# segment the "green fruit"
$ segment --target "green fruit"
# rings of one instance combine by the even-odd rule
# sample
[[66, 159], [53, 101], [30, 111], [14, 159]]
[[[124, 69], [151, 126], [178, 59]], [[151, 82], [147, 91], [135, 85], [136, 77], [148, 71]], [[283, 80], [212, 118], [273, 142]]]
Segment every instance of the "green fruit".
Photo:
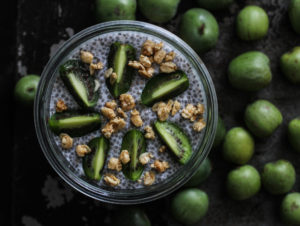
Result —
[[139, 131], [134, 129], [129, 131], [124, 135], [121, 147], [121, 152], [122, 150], [126, 150], [128, 151], [130, 156], [130, 160], [127, 164], [123, 164], [122, 170], [125, 176], [129, 179], [133, 181], [135, 181], [139, 179], [143, 172], [144, 168], [144, 167], [139, 161], [139, 156], [146, 151], [146, 143], [144, 137], [144, 135]]
[[54, 133], [58, 135], [61, 133], [66, 133], [70, 135], [70, 136], [74, 136], [76, 137], [85, 135], [100, 128], [101, 124], [101, 118], [99, 113], [93, 113], [95, 112], [88, 113], [84, 113], [76, 111], [64, 111], [66, 112], [58, 113], [54, 113], [50, 118], [48, 122], [48, 124], [50, 128]]
[[187, 225], [196, 223], [204, 217], [208, 211], [209, 201], [207, 194], [203, 191], [199, 189], [193, 188], [195, 189], [187, 189], [179, 192], [175, 195], [171, 201], [171, 211], [174, 218], [179, 222]]
[[267, 35], [268, 30], [269, 26], [269, 19], [267, 14], [263, 8], [256, 6], [252, 5], [254, 6], [247, 6], [240, 11], [237, 17], [236, 27], [238, 36], [243, 40], [248, 41], [257, 40], [262, 38]]
[[272, 75], [270, 67], [270, 61], [268, 57], [261, 52], [257, 51], [251, 51], [242, 54], [235, 58], [231, 61], [228, 68], [228, 72], [229, 80], [232, 86], [240, 90], [249, 91], [257, 91], [265, 87], [270, 83], [272, 79]]
[[110, 78], [106, 78], [106, 84], [108, 88], [111, 93], [115, 98], [128, 91], [131, 85], [132, 80], [135, 73], [134, 69], [128, 65], [128, 62], [131, 61], [135, 60], [135, 57], [136, 53], [135, 48], [128, 44], [123, 44], [119, 42], [114, 42], [110, 47], [110, 51], [108, 57], [108, 68], [112, 68], [115, 73], [117, 74], [117, 80], [112, 82]]
[[197, 0], [198, 5], [203, 8], [210, 10], [220, 10], [225, 9], [235, 1], [233, 0]]
[[148, 217], [144, 211], [140, 208], [136, 207], [127, 206], [118, 210], [118, 211], [112, 219], [111, 226], [151, 226], [151, 223]]
[[264, 168], [261, 175], [262, 177], [262, 183], [265, 189], [272, 194], [283, 194], [289, 192], [292, 188], [295, 183], [296, 177], [296, 175], [295, 170], [293, 166], [290, 162], [283, 160], [278, 160], [278, 161], [265, 164]]
[[277, 107], [270, 102], [266, 100], [258, 100], [253, 103], [247, 106], [244, 118], [245, 118], [245, 122], [250, 131], [256, 136], [260, 138], [264, 138], [270, 136], [282, 122], [283, 118], [281, 113]]
[[100, 92], [100, 85], [99, 81], [92, 76], [90, 76], [89, 70], [87, 66], [82, 62], [78, 60], [69, 60], [62, 64], [59, 70], [60, 76], [65, 85], [76, 101], [81, 107], [86, 108], [91, 108], [96, 105], [99, 98]]
[[22, 77], [17, 83], [14, 89], [14, 95], [16, 100], [21, 103], [29, 106], [33, 104], [35, 97], [37, 89], [39, 83], [40, 77], [36, 75], [29, 75]]
[[239, 127], [235, 127], [228, 131], [224, 139], [223, 148], [223, 155], [224, 159], [228, 161], [233, 163], [242, 165], [246, 163], [252, 158], [254, 151], [255, 145], [254, 140], [250, 134], [243, 128]]
[[289, 15], [290, 21], [294, 30], [299, 34], [300, 34], [300, 0], [291, 0], [289, 7]]
[[293, 50], [282, 55], [280, 62], [281, 69], [283, 73], [292, 83], [296, 84], [300, 84], [300, 46], [293, 48]]
[[83, 157], [82, 164], [85, 175], [90, 179], [99, 181], [101, 179], [102, 175], [102, 170], [103, 170], [107, 152], [108, 152], [109, 148], [109, 140], [108, 140], [104, 137], [96, 137], [98, 138], [94, 138], [87, 144], [91, 148], [91, 152]]
[[244, 166], [239, 167], [229, 172], [227, 179], [226, 185], [228, 194], [230, 195], [232, 199], [237, 200], [244, 200], [249, 198], [253, 196], [257, 193], [259, 192], [261, 185], [261, 181], [259, 173], [253, 166], [248, 165], [244, 165]]
[[300, 117], [298, 118], [296, 118], [290, 121], [288, 127], [288, 135], [289, 141], [292, 146], [294, 149], [295, 150], [300, 153], [300, 121]]
[[144, 16], [151, 21], [157, 23], [163, 23], [167, 22], [172, 19], [175, 15], [177, 11], [178, 5], [180, 1], [181, 0], [138, 0], [139, 9]]
[[135, 20], [136, 4], [136, 0], [96, 0], [96, 15], [100, 22], [110, 21], [115, 20]]
[[187, 187], [196, 187], [206, 180], [209, 176], [212, 170], [211, 162], [207, 157], [201, 164], [200, 166], [192, 177], [184, 186]]
[[282, 202], [281, 207], [281, 215], [284, 222], [290, 225], [300, 225], [300, 193], [295, 192], [287, 195], [285, 197]]
[[218, 41], [219, 31], [219, 27], [217, 22], [214, 16], [208, 11], [204, 9], [194, 8], [189, 10], [183, 15], [181, 20], [179, 29], [180, 37], [190, 45], [196, 52], [201, 53], [205, 52], [214, 47]]
[[184, 72], [178, 70], [172, 73], [166, 74], [167, 73], [162, 73], [151, 78], [147, 83], [141, 94], [141, 100], [143, 104], [147, 106], [151, 106], [155, 103], [161, 101], [170, 99], [175, 97], [187, 90], [189, 86], [189, 80], [187, 76]]
[[213, 145], [214, 148], [218, 147], [222, 142], [225, 136], [226, 132], [226, 128], [224, 123], [221, 117], [219, 115], [218, 120], [218, 122], [217, 129]]
[[190, 158], [192, 154], [192, 147], [190, 143], [190, 141], [186, 134], [183, 132], [181, 128], [174, 123], [165, 121], [165, 122], [156, 121], [154, 124], [154, 128], [155, 128], [159, 136], [168, 147], [173, 153], [181, 164], [186, 164]]

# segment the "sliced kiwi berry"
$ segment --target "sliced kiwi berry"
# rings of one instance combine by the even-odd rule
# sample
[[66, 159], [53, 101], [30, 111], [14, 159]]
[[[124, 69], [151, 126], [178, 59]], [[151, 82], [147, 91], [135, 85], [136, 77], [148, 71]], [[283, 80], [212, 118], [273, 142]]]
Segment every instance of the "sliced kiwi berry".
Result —
[[190, 158], [192, 153], [192, 147], [190, 143], [190, 141], [187, 135], [183, 132], [181, 128], [174, 123], [165, 121], [165, 122], [156, 121], [154, 124], [154, 127], [159, 135], [159, 136], [168, 147], [175, 155], [180, 163], [182, 164], [186, 164]]
[[95, 130], [99, 129], [101, 125], [101, 121], [100, 114], [98, 113], [91, 112], [87, 113], [83, 113], [78, 111], [67, 111], [60, 113], [56, 113], [52, 115], [48, 122], [50, 128], [55, 134], [66, 133], [70, 135], [71, 136], [82, 136], [87, 134]]
[[104, 137], [96, 137], [98, 138], [93, 138], [88, 144], [88, 145], [91, 149], [90, 153], [84, 156], [82, 163], [83, 169], [85, 174], [89, 179], [96, 180], [100, 180], [102, 176], [102, 172], [104, 165], [107, 153], [109, 149], [109, 141]]
[[106, 83], [109, 90], [114, 97], [118, 97], [122, 94], [127, 92], [129, 90], [135, 71], [132, 67], [128, 66], [128, 62], [131, 61], [135, 60], [136, 55], [136, 51], [135, 48], [128, 44], [123, 44], [119, 42], [116, 42], [111, 45], [110, 50], [108, 57], [108, 68], [112, 68], [113, 72], [117, 74], [117, 80], [112, 83], [109, 77], [106, 79]]
[[156, 102], [169, 99], [174, 97], [184, 92], [189, 86], [189, 81], [187, 75], [182, 71], [178, 70], [174, 72], [169, 74], [163, 73], [159, 74], [148, 81], [145, 87], [142, 92], [141, 99], [143, 104], [147, 106], [151, 106]]
[[121, 150], [128, 150], [130, 157], [130, 162], [127, 162], [129, 163], [123, 165], [122, 170], [124, 175], [129, 179], [133, 181], [134, 181], [138, 180], [143, 172], [144, 168], [144, 167], [139, 161], [139, 156], [146, 151], [146, 143], [144, 137], [144, 135], [139, 131], [134, 129], [129, 131], [124, 135], [121, 147]]
[[100, 85], [99, 81], [89, 74], [89, 70], [86, 65], [82, 62], [78, 60], [69, 60], [60, 66], [60, 76], [65, 85], [76, 101], [81, 107], [89, 109], [95, 106], [99, 97], [99, 91]]

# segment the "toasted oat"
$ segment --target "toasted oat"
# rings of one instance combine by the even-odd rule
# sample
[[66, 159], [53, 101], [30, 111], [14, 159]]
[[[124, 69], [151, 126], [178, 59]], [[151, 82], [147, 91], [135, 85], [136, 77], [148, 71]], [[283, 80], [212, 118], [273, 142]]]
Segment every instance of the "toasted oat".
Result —
[[135, 106], [135, 101], [133, 97], [129, 94], [122, 94], [119, 99], [121, 103], [121, 106], [122, 110], [127, 111], [132, 110]]
[[122, 170], [122, 166], [121, 161], [117, 158], [116, 158], [113, 157], [109, 159], [108, 165], [108, 169], [114, 170], [118, 171], [118, 172]]
[[62, 112], [66, 110], [67, 110], [67, 106], [63, 100], [59, 99], [56, 103], [56, 112]]
[[156, 44], [155, 43], [155, 42], [148, 40], [147, 40], [143, 43], [142, 47], [141, 52], [143, 55], [150, 56], [154, 54], [154, 48]]
[[162, 153], [166, 151], [167, 147], [164, 145], [163, 145], [159, 148], [159, 152]]
[[101, 131], [105, 137], [109, 139], [114, 132], [113, 124], [109, 122], [102, 128], [102, 129]]
[[198, 102], [196, 110], [196, 114], [200, 115], [203, 114], [204, 114], [205, 110], [205, 108], [203, 104], [199, 103]]
[[168, 163], [168, 162], [165, 161], [155, 160], [153, 164], [151, 164], [151, 167], [158, 171], [159, 173], [163, 173], [165, 171], [170, 167]]
[[139, 70], [138, 69], [138, 73], [145, 78], [149, 79], [150, 78], [152, 77], [155, 71], [153, 67], [148, 67], [150, 68], [146, 68]]
[[152, 110], [157, 112], [157, 115], [160, 121], [165, 121], [167, 120], [172, 109], [173, 101], [171, 100], [169, 100], [167, 104], [163, 102], [160, 102], [153, 105]]
[[106, 174], [104, 178], [104, 182], [105, 181], [107, 185], [112, 186], [116, 186], [120, 184], [120, 180], [114, 175], [112, 174]]
[[95, 64], [93, 63], [91, 63], [89, 67], [90, 71], [90, 74], [93, 75], [94, 75], [95, 71], [96, 70], [100, 70], [104, 67], [103, 66], [102, 62], [99, 62]]
[[154, 60], [157, 64], [161, 64], [163, 61], [166, 55], [166, 50], [165, 52], [162, 48], [161, 50], [157, 51], [154, 56]]
[[109, 118], [107, 119], [112, 119], [116, 117], [116, 115], [113, 109], [107, 107], [103, 107], [102, 106], [101, 111], [104, 117]]
[[115, 109], [117, 105], [116, 101], [115, 100], [111, 100], [113, 101], [107, 102], [105, 103], [105, 107], [109, 108], [113, 110], [115, 110]]
[[176, 99], [175, 101], [172, 108], [171, 115], [173, 116], [180, 110], [181, 106], [180, 101], [179, 103]]
[[154, 48], [155, 52], [156, 52], [162, 49], [164, 45], [163, 42], [159, 42], [161, 43], [155, 43]]
[[192, 104], [187, 104], [185, 108], [183, 109], [181, 113], [182, 117], [186, 119], [190, 119], [192, 121], [196, 120], [194, 118], [196, 110], [196, 107]]
[[130, 156], [128, 150], [122, 150], [122, 152], [120, 154], [119, 158], [120, 160], [123, 164], [127, 164], [130, 160]]
[[116, 81], [118, 77], [118, 76], [114, 71], [110, 76], [110, 84], [114, 84]]
[[135, 68], [135, 69], [144, 70], [145, 68], [140, 62], [136, 61], [129, 61], [128, 64], [128, 66]]
[[81, 50], [80, 53], [80, 57], [81, 61], [85, 63], [90, 64], [94, 61], [93, 60], [94, 57], [92, 53], [88, 51], [85, 51]]
[[155, 181], [155, 173], [152, 171], [147, 171], [149, 172], [145, 172], [144, 177], [144, 185], [147, 186], [151, 186]]
[[79, 157], [83, 157], [87, 154], [91, 152], [91, 150], [89, 146], [85, 145], [77, 145], [76, 148], [76, 152]]
[[173, 61], [175, 59], [176, 55], [177, 54], [173, 51], [169, 52], [167, 55], [166, 53], [165, 60], [166, 62], [171, 61]]
[[154, 156], [153, 155], [147, 152], [144, 153], [139, 156], [139, 162], [143, 165], [147, 165], [145, 164], [149, 163], [150, 159]]
[[117, 112], [120, 117], [121, 115], [121, 117], [126, 119], [127, 118], [127, 114], [120, 108], [117, 108]]
[[131, 122], [137, 127], [141, 127], [143, 124], [142, 118], [141, 117], [139, 111], [138, 112], [135, 108], [131, 113]]
[[149, 57], [148, 56], [140, 55], [140, 56], [139, 60], [142, 65], [147, 68], [151, 67], [152, 63]]
[[59, 136], [61, 140], [61, 145], [63, 149], [68, 149], [72, 148], [73, 144], [73, 140], [69, 135], [65, 133], [61, 133]]
[[200, 119], [200, 120], [194, 123], [193, 126], [193, 130], [196, 130], [194, 131], [199, 132], [205, 128], [206, 124], [204, 121], [204, 119]]
[[164, 62], [160, 64], [160, 71], [164, 73], [171, 73], [177, 70], [177, 67], [175, 63], [168, 61], [170, 62]]
[[117, 132], [122, 129], [126, 126], [126, 123], [124, 119], [119, 117], [117, 117], [113, 119], [108, 122], [111, 123], [113, 126], [114, 132]]
[[106, 79], [110, 77], [113, 72], [113, 68], [110, 68], [106, 70], [104, 74], [104, 75]]
[[151, 140], [155, 139], [155, 135], [154, 131], [152, 127], [148, 125], [149, 126], [147, 126], [144, 128], [146, 132], [144, 136], [145, 136], [146, 139], [153, 139]]

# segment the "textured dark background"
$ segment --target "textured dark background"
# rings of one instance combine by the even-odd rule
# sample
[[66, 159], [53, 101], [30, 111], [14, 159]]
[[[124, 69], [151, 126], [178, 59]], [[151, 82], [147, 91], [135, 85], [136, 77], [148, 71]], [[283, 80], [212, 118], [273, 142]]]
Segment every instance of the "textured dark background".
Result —
[[[1, 10], [2, 45], [1, 60], [3, 72], [0, 77], [2, 102], [1, 111], [5, 120], [2, 129], [5, 133], [2, 145], [2, 172], [2, 195], [0, 225], [48, 226], [53, 225], [109, 225], [112, 213], [117, 210], [117, 206], [102, 204], [84, 196], [73, 190], [60, 179], [47, 162], [38, 144], [34, 130], [31, 110], [21, 108], [14, 104], [11, 92], [15, 83], [20, 77], [30, 73], [40, 74], [49, 58], [61, 44], [74, 34], [87, 27], [97, 23], [94, 17], [94, 0], [77, 1], [73, 0], [10, 0]], [[286, 139], [286, 126], [289, 120], [300, 114], [300, 89], [285, 80], [278, 67], [280, 55], [295, 46], [300, 44], [300, 37], [293, 32], [288, 19], [287, 12], [288, 1], [278, 0], [237, 1], [228, 11], [214, 13], [220, 25], [220, 38], [216, 48], [201, 57], [207, 66], [213, 78], [219, 99], [220, 111], [228, 128], [235, 126], [244, 126], [242, 115], [246, 105], [256, 99], [263, 98], [270, 100], [278, 106], [284, 115], [284, 123], [269, 140], [256, 140], [256, 152], [254, 158], [249, 162], [261, 170], [264, 163], [281, 158], [290, 160], [296, 166], [298, 181], [293, 190], [300, 192], [300, 155], [293, 153]], [[199, 225], [222, 226], [275, 226], [284, 225], [280, 220], [278, 210], [282, 196], [271, 196], [262, 190], [258, 195], [251, 199], [243, 202], [234, 202], [227, 197], [224, 187], [224, 182], [227, 172], [235, 166], [224, 162], [220, 154], [220, 150], [213, 150], [210, 155], [213, 163], [213, 172], [210, 177], [200, 188], [206, 191], [210, 198], [210, 206], [208, 214]], [[264, 52], [270, 57], [273, 75], [272, 84], [258, 93], [248, 94], [235, 90], [228, 84], [226, 73], [227, 65], [232, 58], [248, 50], [260, 50]], [[270, 19], [270, 29], [267, 37], [260, 41], [254, 42], [242, 42], [236, 36], [234, 30], [234, 24], [237, 13], [246, 4], [257, 4], [266, 9]], [[145, 209], [151, 220], [153, 225], [178, 225], [166, 211], [170, 198], [168, 197], [140, 207]], [[196, 7], [194, 1], [182, 0], [178, 14], [170, 23], [160, 25], [176, 33], [176, 28], [181, 14], [191, 7]], [[137, 19], [146, 21], [139, 13]]]

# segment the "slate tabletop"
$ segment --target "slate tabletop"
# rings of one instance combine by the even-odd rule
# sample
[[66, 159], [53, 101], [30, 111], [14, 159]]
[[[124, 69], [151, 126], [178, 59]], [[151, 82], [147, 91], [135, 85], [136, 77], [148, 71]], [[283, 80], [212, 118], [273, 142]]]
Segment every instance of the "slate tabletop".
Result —
[[[112, 214], [118, 210], [118, 206], [105, 204], [93, 200], [77, 192], [71, 188], [55, 173], [46, 160], [38, 144], [33, 125], [32, 110], [25, 109], [14, 103], [11, 92], [16, 81], [22, 76], [29, 74], [41, 74], [46, 63], [61, 44], [74, 34], [87, 27], [98, 23], [94, 16], [94, 0], [81, 1], [71, 0], [13, 0], [8, 2], [8, 6], [3, 8], [1, 23], [3, 29], [2, 36], [6, 42], [2, 47], [4, 72], [1, 76], [1, 95], [5, 100], [1, 109], [10, 124], [6, 128], [4, 143], [8, 149], [2, 150], [2, 163], [10, 166], [2, 170], [4, 195], [9, 201], [0, 203], [5, 210], [1, 212], [0, 225], [46, 226], [61, 225], [78, 225], [95, 226], [106, 225], [110, 223]], [[293, 86], [282, 75], [278, 66], [280, 56], [293, 47], [300, 44], [300, 36], [293, 32], [287, 16], [288, 1], [276, 0], [252, 0], [238, 1], [225, 12], [214, 12], [220, 27], [220, 37], [216, 48], [201, 56], [213, 79], [218, 96], [220, 114], [224, 119], [227, 129], [236, 126], [245, 126], [243, 120], [243, 113], [246, 105], [256, 99], [263, 98], [272, 101], [283, 113], [284, 121], [278, 130], [269, 138], [265, 140], [256, 140], [256, 148], [255, 155], [249, 163], [261, 170], [264, 163], [282, 158], [290, 160], [295, 165], [298, 181], [292, 190], [300, 192], [300, 155], [295, 154], [288, 144], [286, 137], [286, 128], [288, 121], [300, 114], [300, 91], [299, 86]], [[224, 182], [226, 175], [234, 166], [223, 161], [220, 150], [211, 150], [210, 157], [213, 164], [213, 172], [209, 178], [200, 188], [208, 193], [210, 200], [209, 214], [197, 225], [218, 226], [276, 226], [285, 225], [280, 221], [278, 209], [283, 196], [271, 196], [263, 190], [253, 198], [242, 202], [236, 202], [227, 197], [224, 187]], [[226, 74], [227, 65], [233, 57], [250, 50], [261, 50], [270, 57], [273, 76], [273, 81], [268, 87], [259, 92], [250, 94], [235, 90], [229, 85]], [[239, 10], [246, 4], [254, 4], [262, 6], [268, 13], [270, 20], [270, 29], [267, 36], [262, 40], [254, 42], [244, 42], [238, 39], [235, 33], [235, 19]], [[178, 225], [166, 210], [171, 197], [167, 197], [160, 200], [140, 206], [146, 211], [149, 216], [153, 226], [164, 225]], [[181, 0], [178, 13], [170, 23], [159, 25], [177, 34], [178, 23], [183, 12], [197, 5], [191, 0]], [[143, 16], [137, 13], [137, 20], [147, 21]]]

